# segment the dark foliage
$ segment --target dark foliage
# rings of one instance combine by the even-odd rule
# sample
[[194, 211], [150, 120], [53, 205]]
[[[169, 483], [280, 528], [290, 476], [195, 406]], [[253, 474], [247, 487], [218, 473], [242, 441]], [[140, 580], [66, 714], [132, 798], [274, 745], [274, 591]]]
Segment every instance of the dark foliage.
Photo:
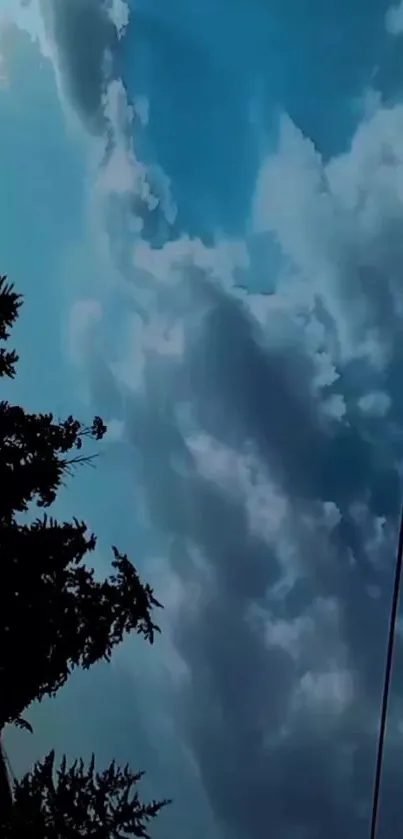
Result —
[[138, 798], [137, 785], [144, 773], [132, 773], [128, 766], [119, 769], [113, 762], [104, 772], [96, 772], [94, 757], [87, 769], [82, 761], [77, 761], [68, 767], [65, 757], [59, 769], [54, 770], [54, 752], [50, 752], [44, 761], [35, 765], [32, 772], [14, 785], [14, 804], [11, 818], [3, 825], [2, 836], [6, 839], [77, 839], [84, 837], [96, 839], [125, 839], [129, 837], [139, 837], [147, 839], [149, 823], [169, 801], [143, 803]]
[[[12, 285], [8, 284], [6, 276], [0, 276], [0, 341], [4, 341], [8, 339], [10, 329], [13, 325], [17, 317], [23, 299], [14, 290]], [[15, 366], [18, 360], [18, 357], [14, 350], [9, 351], [4, 348], [0, 348], [0, 376], [6, 376], [12, 378], [15, 376]]]
[[[114, 647], [122, 641], [126, 633], [134, 630], [152, 643], [158, 628], [151, 618], [152, 608], [160, 606], [149, 586], [142, 584], [135, 568], [126, 555], [113, 548], [112, 573], [100, 582], [83, 560], [95, 549], [96, 540], [82, 521], [59, 522], [45, 512], [35, 518], [35, 510], [49, 508], [55, 500], [60, 487], [76, 466], [91, 461], [93, 455], [84, 453], [85, 443], [101, 440], [107, 428], [97, 416], [89, 427], [70, 417], [62, 421], [55, 420], [52, 414], [34, 414], [2, 400], [0, 407], [0, 553], [1, 573], [0, 596], [0, 736], [6, 722], [32, 732], [31, 726], [21, 715], [32, 702], [55, 694], [75, 667], [88, 668], [102, 659], [109, 660]], [[68, 769], [65, 760], [55, 775], [53, 753], [15, 785], [13, 802], [0, 738], [0, 835], [6, 839], [71, 839], [85, 836], [109, 839], [130, 836], [147, 837], [146, 825], [167, 802], [142, 804], [134, 788], [141, 776], [111, 765], [106, 772], [96, 774], [93, 760], [87, 771], [81, 761]], [[4, 277], [0, 277], [0, 341], [6, 340], [19, 311], [21, 299]], [[0, 376], [14, 377], [18, 358], [15, 352], [0, 348]]]
[[[120, 643], [126, 633], [135, 630], [152, 642], [157, 628], [151, 617], [151, 610], [158, 605], [149, 586], [143, 586], [135, 569], [127, 557], [114, 548], [113, 574], [101, 583], [95, 579], [93, 571], [84, 564], [85, 556], [95, 548], [96, 539], [79, 520], [61, 523], [46, 514], [28, 523], [25, 515], [35, 507], [46, 508], [52, 504], [63, 481], [77, 464], [87, 462], [91, 458], [81, 453], [86, 440], [101, 440], [106, 429], [101, 419], [96, 416], [91, 426], [85, 426], [71, 416], [58, 423], [51, 414], [33, 414], [3, 401], [0, 405], [0, 550], [2, 577], [0, 597], [0, 730], [5, 723], [17, 719], [33, 700], [54, 694], [65, 682], [72, 669], [78, 666], [87, 668], [101, 659], [109, 659], [114, 646]], [[19, 310], [21, 299], [2, 277], [0, 283], [0, 337], [6, 339]], [[0, 372], [12, 377], [15, 371], [16, 354], [2, 351]]]

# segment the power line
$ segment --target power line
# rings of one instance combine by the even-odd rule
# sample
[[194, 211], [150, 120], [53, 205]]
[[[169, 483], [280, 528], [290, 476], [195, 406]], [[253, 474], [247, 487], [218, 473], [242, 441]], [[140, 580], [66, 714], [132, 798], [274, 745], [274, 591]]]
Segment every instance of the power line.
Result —
[[403, 508], [401, 512], [393, 592], [390, 615], [387, 650], [382, 697], [375, 772], [373, 792], [370, 834], [370, 839], [376, 839], [378, 820], [380, 795], [387, 717], [390, 689], [396, 634], [396, 629], [399, 601], [400, 585], [403, 563]]

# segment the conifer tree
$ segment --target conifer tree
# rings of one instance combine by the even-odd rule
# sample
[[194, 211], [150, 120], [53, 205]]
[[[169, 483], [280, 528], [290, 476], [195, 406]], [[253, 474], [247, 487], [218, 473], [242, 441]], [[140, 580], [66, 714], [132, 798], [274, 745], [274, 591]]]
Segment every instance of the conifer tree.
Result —
[[[102, 659], [109, 660], [113, 649], [133, 630], [152, 643], [158, 629], [151, 612], [160, 606], [149, 585], [142, 583], [135, 568], [126, 555], [113, 547], [112, 573], [105, 580], [96, 579], [92, 567], [85, 562], [96, 546], [96, 539], [82, 520], [56, 521], [50, 509], [61, 487], [78, 465], [92, 461], [87, 445], [101, 440], [107, 428], [98, 416], [88, 426], [70, 416], [59, 421], [50, 413], [32, 413], [3, 399], [0, 403], [0, 817], [0, 836], [5, 839], [78, 839], [85, 836], [101, 839], [122, 839], [129, 836], [148, 837], [147, 826], [167, 801], [141, 804], [136, 787], [142, 775], [111, 764], [105, 772], [96, 773], [94, 758], [87, 769], [81, 760], [68, 768], [65, 759], [56, 771], [53, 752], [11, 789], [1, 743], [1, 733], [7, 722], [32, 730], [21, 716], [33, 702], [56, 694], [76, 667], [88, 668]], [[0, 276], [0, 342], [7, 342], [11, 328], [17, 319], [22, 300], [5, 278]], [[18, 359], [16, 352], [0, 345], [0, 377], [14, 378]]]

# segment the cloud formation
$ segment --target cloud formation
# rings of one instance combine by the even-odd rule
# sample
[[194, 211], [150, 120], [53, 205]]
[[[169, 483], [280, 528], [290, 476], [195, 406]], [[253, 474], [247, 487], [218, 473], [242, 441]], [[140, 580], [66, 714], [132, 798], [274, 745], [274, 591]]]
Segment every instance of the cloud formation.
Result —
[[[184, 334], [181, 359], [172, 369], [165, 354], [147, 357], [143, 393], [128, 412], [128, 432], [144, 463], [142, 477], [153, 524], [167, 533], [172, 544], [171, 561], [189, 593], [172, 618], [175, 643], [190, 673], [182, 691], [181, 719], [218, 821], [233, 837], [260, 836], [268, 824], [276, 836], [367, 835], [377, 719], [400, 494], [401, 406], [398, 378], [401, 256], [398, 232], [401, 147], [399, 137], [400, 106], [381, 109], [359, 128], [349, 153], [325, 166], [295, 127], [288, 126], [276, 154], [263, 164], [256, 194], [266, 198], [270, 214], [262, 230], [279, 241], [285, 258], [271, 302], [232, 285], [214, 281], [208, 268], [202, 272], [189, 249], [181, 265], [167, 246], [164, 269], [153, 270], [156, 281], [172, 279], [168, 301], [163, 288], [153, 300], [169, 317], [181, 311]], [[399, 811], [398, 783], [402, 684], [397, 671], [385, 781], [383, 817], [387, 836]], [[344, 401], [345, 411], [329, 416], [323, 409], [332, 393]]]
[[106, 4], [93, 0], [72, 0], [67, 4], [60, 0], [41, 0], [40, 8], [48, 37], [54, 45], [56, 52], [58, 67], [62, 77], [65, 91], [89, 131], [97, 133], [102, 132], [104, 125], [103, 100], [108, 64], [108, 54], [112, 55], [118, 34]]
[[[394, 522], [373, 511], [377, 486], [394, 479], [394, 467], [377, 462], [379, 454], [354, 431], [339, 425], [335, 431], [323, 430], [309, 390], [309, 363], [303, 378], [297, 356], [263, 353], [246, 312], [229, 296], [207, 288], [211, 308], [197, 337], [188, 333], [181, 369], [167, 385], [166, 358], [158, 365], [150, 359], [144, 399], [131, 409], [128, 431], [144, 463], [143, 478], [148, 506], [155, 524], [166, 531], [172, 541], [171, 563], [188, 588], [188, 595], [173, 617], [175, 643], [191, 674], [180, 693], [186, 737], [197, 758], [203, 781], [218, 819], [235, 837], [259, 836], [269, 821], [277, 836], [303, 833], [312, 837], [349, 830], [365, 836], [371, 785], [371, 767], [384, 648], [383, 642], [394, 539]], [[186, 436], [188, 428], [197, 428], [202, 437]]]
[[[142, 386], [127, 404], [127, 431], [143, 465], [141, 473], [148, 510], [155, 527], [165, 532], [171, 544], [170, 561], [187, 594], [170, 614], [174, 642], [187, 667], [187, 676], [179, 689], [180, 731], [194, 755], [218, 823], [234, 837], [260, 836], [269, 823], [275, 835], [317, 837], [351, 832], [364, 837], [368, 819], [376, 725], [400, 481], [397, 468], [401, 445], [393, 430], [401, 417], [392, 378], [399, 337], [399, 260], [400, 108], [381, 108], [359, 127], [349, 152], [325, 165], [307, 138], [286, 118], [281, 127], [278, 151], [264, 162], [257, 181], [255, 211], [251, 234], [275, 238], [281, 249], [282, 261], [271, 299], [249, 292], [248, 260], [232, 263], [226, 280], [216, 263], [220, 248], [198, 249], [190, 240], [132, 253], [130, 277], [140, 296], [147, 277], [146, 311], [149, 321], [181, 322], [181, 342], [173, 359], [164, 345], [144, 347]], [[390, 408], [390, 436], [386, 439], [372, 395], [382, 390]], [[387, 792], [386, 823], [392, 827], [399, 801]], [[394, 777], [400, 734], [396, 721], [394, 749], [389, 758], [389, 776]], [[148, 255], [139, 267], [138, 254]]]
[[[166, 574], [172, 582], [164, 630], [176, 653], [175, 678], [166, 686], [178, 745], [189, 753], [222, 837], [255, 839], [271, 831], [277, 839], [365, 838], [367, 832], [378, 709], [401, 483], [403, 402], [401, 392], [403, 113], [401, 104], [386, 105], [380, 96], [362, 119], [346, 152], [326, 160], [287, 115], [280, 120], [277, 148], [263, 158], [256, 180], [253, 210], [241, 241], [228, 242], [219, 232], [211, 245], [178, 233], [168, 182], [159, 168], [149, 168], [134, 151], [133, 138], [141, 128], [124, 87], [105, 61], [126, 22], [122, 5], [47, 2], [47, 16], [67, 94], [87, 128], [103, 142], [95, 193], [111, 259], [122, 281], [117, 292], [121, 330], [113, 358], [106, 357], [87, 330], [84, 346], [95, 408], [123, 423], [135, 480], [141, 484], [149, 522], [166, 550]], [[403, 670], [396, 668], [382, 813], [385, 836], [393, 833], [400, 808], [399, 794]], [[85, 300], [75, 311], [75, 328], [81, 327], [99, 320], [99, 303]], [[396, 11], [387, 18], [389, 31], [398, 34]], [[255, 252], [267, 254], [260, 262], [257, 282]], [[88, 30], [94, 35], [87, 55]]]

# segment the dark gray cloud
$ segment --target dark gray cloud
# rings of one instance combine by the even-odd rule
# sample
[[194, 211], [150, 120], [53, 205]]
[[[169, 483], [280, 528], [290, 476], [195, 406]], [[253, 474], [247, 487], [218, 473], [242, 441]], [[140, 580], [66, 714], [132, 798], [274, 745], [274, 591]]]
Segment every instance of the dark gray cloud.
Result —
[[[64, 93], [89, 133], [102, 137], [105, 145], [101, 168], [107, 168], [117, 146], [124, 143], [128, 164], [134, 145], [137, 159], [142, 145], [142, 128], [140, 120], [136, 120], [136, 138], [133, 138], [133, 114], [129, 106], [129, 98], [119, 74], [119, 36], [108, 12], [107, 3], [100, 0], [41, 0], [41, 8], [45, 26], [56, 51], [56, 59]], [[137, 189], [132, 190], [129, 183], [126, 191], [122, 191], [121, 182], [116, 193], [111, 185], [110, 194], [106, 197], [105, 220], [112, 253], [117, 268], [129, 279], [133, 273], [131, 263], [131, 246], [135, 229], [141, 219], [144, 235], [158, 246], [177, 232], [173, 209], [167, 207], [167, 188], [164, 178], [162, 184], [159, 167], [148, 165], [147, 180], [150, 198], [140, 195]], [[120, 83], [122, 100], [119, 116], [109, 113], [106, 94], [109, 83], [114, 80]]]
[[106, 5], [99, 0], [42, 0], [42, 9], [45, 23], [57, 48], [58, 61], [66, 94], [89, 131], [101, 134], [105, 129], [105, 118], [101, 99], [105, 89], [105, 55], [108, 50], [112, 55], [117, 41], [117, 33], [107, 13]]
[[[375, 744], [375, 722], [378, 709], [393, 555], [393, 524], [399, 483], [391, 456], [344, 423], [326, 430], [311, 395], [312, 364], [307, 357], [267, 351], [261, 336], [240, 304], [199, 277], [196, 307], [205, 312], [198, 329], [189, 330], [183, 366], [171, 378], [161, 359], [148, 358], [145, 394], [130, 408], [129, 425], [131, 440], [142, 460], [144, 489], [154, 525], [174, 539], [170, 560], [177, 574], [199, 586], [199, 599], [192, 609], [184, 607], [175, 617], [174, 640], [190, 671], [190, 682], [179, 696], [178, 726], [196, 756], [205, 789], [224, 835], [252, 839], [270, 831], [277, 837], [366, 836]], [[187, 406], [189, 425], [238, 450], [250, 443], [296, 511], [292, 538], [303, 572], [290, 591], [277, 598], [272, 594], [283, 573], [277, 549], [251, 533], [244, 505], [198, 474], [179, 419], [181, 405]], [[345, 667], [353, 672], [355, 696], [350, 708], [334, 714], [326, 711], [326, 700], [312, 711], [296, 707], [287, 718], [285, 711], [307, 672], [317, 676], [331, 663], [336, 635], [345, 650]], [[268, 644], [263, 623], [250, 617], [258, 606], [267, 621], [313, 620], [310, 663], [279, 644]], [[379, 481], [391, 497], [383, 501], [391, 516], [391, 535], [381, 543], [381, 567], [376, 566], [368, 552], [367, 525], [356, 522], [351, 512], [352, 501], [363, 501], [370, 522], [378, 512], [376, 498]], [[323, 533], [317, 520], [311, 532], [303, 526], [303, 514], [314, 515], [316, 500], [338, 502], [342, 522], [330, 533]], [[335, 600], [341, 617], [337, 632], [313, 618], [318, 598]], [[389, 788], [385, 827], [389, 831], [400, 807]], [[205, 580], [189, 545], [199, 546], [209, 571]], [[397, 771], [396, 749], [389, 754], [388, 771], [393, 780]], [[400, 696], [403, 684], [399, 678], [394, 686]], [[322, 644], [320, 655], [314, 655], [315, 644]]]

